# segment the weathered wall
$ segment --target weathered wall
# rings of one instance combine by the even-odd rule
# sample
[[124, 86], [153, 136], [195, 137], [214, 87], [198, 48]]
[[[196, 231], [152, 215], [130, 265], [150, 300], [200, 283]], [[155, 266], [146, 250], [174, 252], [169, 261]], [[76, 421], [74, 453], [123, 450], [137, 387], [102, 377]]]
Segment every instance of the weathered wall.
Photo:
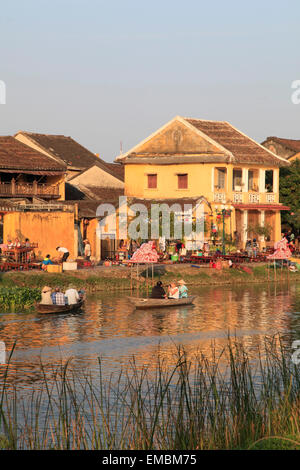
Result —
[[177, 121], [164, 128], [157, 134], [138, 146], [135, 150], [136, 153], [160, 153], [192, 153], [194, 152], [198, 154], [202, 152], [204, 153], [209, 152], [215, 152], [220, 153], [220, 148], [210, 143], [209, 139], [201, 137], [195, 130], [191, 130], [185, 125]]
[[57, 257], [56, 247], [60, 245], [70, 249], [70, 257], [74, 258], [77, 254], [74, 251], [74, 214], [69, 212], [12, 212], [4, 215], [4, 243], [9, 239], [14, 240], [17, 236], [21, 241], [28, 237], [31, 242], [38, 242], [38, 248], [35, 250], [37, 255], [44, 256], [49, 253], [53, 257]]

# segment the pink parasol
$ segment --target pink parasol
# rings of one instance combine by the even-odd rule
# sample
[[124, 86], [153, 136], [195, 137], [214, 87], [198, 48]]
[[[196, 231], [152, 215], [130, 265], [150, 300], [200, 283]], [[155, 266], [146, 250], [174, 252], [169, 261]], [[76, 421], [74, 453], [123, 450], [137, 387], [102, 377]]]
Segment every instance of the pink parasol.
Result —
[[142, 244], [140, 248], [136, 250], [131, 259], [130, 258], [130, 262], [139, 263], [154, 263], [158, 262], [158, 254], [155, 248], [155, 243], [151, 241], [150, 242]]
[[291, 258], [292, 254], [288, 246], [288, 242], [286, 238], [284, 238], [274, 244], [274, 246], [275, 252], [267, 257], [267, 258], [271, 260], [282, 259], [286, 259]]

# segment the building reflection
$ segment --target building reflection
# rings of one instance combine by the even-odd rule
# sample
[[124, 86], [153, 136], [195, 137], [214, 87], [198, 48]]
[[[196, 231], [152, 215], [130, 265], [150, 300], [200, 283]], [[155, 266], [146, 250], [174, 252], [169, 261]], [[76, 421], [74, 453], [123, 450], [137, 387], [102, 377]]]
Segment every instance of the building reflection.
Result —
[[[298, 331], [299, 323], [295, 321], [296, 309], [300, 310], [298, 303], [299, 288], [295, 286], [279, 285], [252, 285], [232, 288], [219, 286], [195, 289], [196, 298], [195, 306], [142, 310], [133, 310], [126, 299], [118, 296], [95, 295], [89, 296], [83, 312], [77, 314], [55, 315], [39, 315], [34, 312], [23, 314], [1, 314], [0, 319], [0, 339], [6, 343], [8, 351], [17, 340], [16, 351], [10, 365], [9, 381], [29, 388], [41, 381], [40, 364], [40, 352], [46, 350], [43, 359], [45, 369], [51, 373], [51, 368], [56, 366], [70, 354], [73, 358], [72, 365], [77, 370], [97, 367], [98, 355], [103, 357], [104, 372], [108, 374], [128, 365], [131, 358], [136, 354], [137, 364], [155, 368], [157, 353], [170, 367], [175, 364], [176, 346], [183, 345], [189, 357], [202, 353], [212, 360], [212, 343], [219, 354], [226, 346], [228, 333], [238, 338], [254, 358], [257, 356], [257, 349], [264, 346], [264, 336], [279, 333], [290, 335]], [[0, 366], [0, 380], [6, 366]], [[91, 350], [85, 346], [93, 344], [97, 345]]]

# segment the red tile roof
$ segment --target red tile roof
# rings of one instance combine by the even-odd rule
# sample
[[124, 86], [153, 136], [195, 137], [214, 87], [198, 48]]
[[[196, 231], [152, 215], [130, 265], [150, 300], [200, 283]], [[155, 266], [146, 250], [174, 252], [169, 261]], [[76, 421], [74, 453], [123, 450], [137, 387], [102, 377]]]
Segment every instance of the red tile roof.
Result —
[[236, 163], [258, 163], [274, 165], [285, 165], [284, 159], [280, 159], [256, 142], [232, 126], [230, 123], [222, 121], [210, 121], [206, 120], [185, 118], [186, 121], [212, 139], [226, 149], [231, 152]]
[[11, 170], [22, 171], [32, 173], [37, 173], [42, 171], [61, 172], [66, 171], [66, 166], [54, 159], [43, 154], [20, 142], [11, 136], [0, 136], [0, 168], [3, 170], [13, 171]]
[[293, 151], [296, 153], [300, 152], [300, 140], [289, 139], [281, 138], [274, 136], [269, 136], [271, 137], [267, 137], [263, 143], [263, 145], [268, 141], [272, 140], [279, 143], [280, 144]]
[[20, 131], [19, 133], [25, 136], [46, 151], [58, 159], [63, 161], [68, 167], [77, 168], [83, 172], [94, 165], [96, 165], [122, 181], [124, 181], [124, 169], [121, 165], [106, 162], [70, 137], [59, 135], [43, 134]]

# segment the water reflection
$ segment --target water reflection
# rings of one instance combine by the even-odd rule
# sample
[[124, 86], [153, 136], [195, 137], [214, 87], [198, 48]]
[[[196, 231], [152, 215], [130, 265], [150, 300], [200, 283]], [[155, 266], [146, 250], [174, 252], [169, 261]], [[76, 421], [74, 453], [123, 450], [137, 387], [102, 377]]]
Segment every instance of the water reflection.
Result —
[[[194, 289], [193, 293], [197, 295], [195, 305], [172, 308], [141, 310], [133, 310], [127, 299], [118, 295], [90, 295], [82, 312], [74, 314], [52, 315], [40, 315], [35, 312], [25, 313], [0, 313], [0, 339], [6, 343], [8, 350], [16, 340], [17, 345], [11, 365], [10, 380], [30, 389], [33, 383], [38, 383], [41, 378], [38, 371], [41, 356], [47, 370], [58, 364], [62, 358], [73, 357], [73, 368], [96, 368], [99, 354], [103, 359], [104, 374], [109, 374], [127, 365], [131, 357], [136, 353], [139, 364], [153, 364], [157, 351], [171, 364], [174, 360], [174, 345], [183, 344], [188, 354], [194, 354], [200, 350], [209, 356], [212, 342], [218, 351], [222, 350], [227, 342], [228, 332], [239, 337], [253, 356], [257, 353], [257, 347], [263, 345], [263, 336], [278, 333], [285, 335], [287, 343], [300, 337], [300, 305], [299, 286], [295, 285], [258, 285], [227, 287], [219, 286]], [[4, 366], [0, 366], [0, 374], [4, 372]]]

